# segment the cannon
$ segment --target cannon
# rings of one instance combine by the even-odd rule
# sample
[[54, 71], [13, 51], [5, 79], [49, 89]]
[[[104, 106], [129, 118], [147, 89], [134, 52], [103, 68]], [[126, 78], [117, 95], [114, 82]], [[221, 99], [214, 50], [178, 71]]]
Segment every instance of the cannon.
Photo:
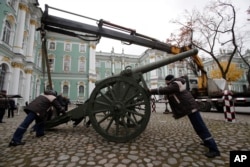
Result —
[[[66, 115], [59, 116], [47, 121], [44, 128], [49, 129], [72, 120], [74, 122], [72, 126], [77, 126], [84, 118], [88, 117], [94, 129], [103, 137], [109, 141], [118, 142], [126, 142], [135, 138], [141, 134], [145, 129], [149, 121], [151, 112], [150, 101], [150, 96], [146, 82], [143, 78], [143, 74], [169, 64], [188, 57], [197, 55], [198, 51], [197, 49], [191, 49], [187, 52], [185, 48], [180, 48], [180, 53], [166, 58], [162, 60], [139, 67], [135, 68], [127, 67], [119, 74], [114, 75], [95, 83], [95, 87], [92, 92], [88, 100], [84, 103], [66, 113]], [[41, 32], [42, 48], [43, 61], [46, 63], [49, 83], [52, 89], [52, 86], [46, 47], [46, 34], [45, 30], [62, 34], [78, 38], [83, 40], [94, 41], [99, 41], [101, 37], [105, 37], [117, 40], [120, 40], [126, 44], [134, 44], [159, 50], [172, 54], [176, 54], [176, 47], [169, 45], [158, 40], [136, 32], [135, 30], [111, 23], [102, 19], [98, 20], [70, 12], [45, 5], [45, 10], [41, 19], [41, 27], [37, 29]], [[94, 21], [99, 25], [96, 26], [60, 17], [51, 15], [48, 13], [49, 8], [88, 19]]]
[[88, 117], [94, 129], [103, 137], [109, 141], [118, 142], [127, 142], [139, 136], [145, 129], [150, 119], [151, 112], [150, 101], [150, 94], [146, 83], [143, 77], [143, 74], [166, 65], [186, 58], [197, 54], [198, 50], [197, 49], [193, 49], [176, 55], [171, 56], [159, 61], [135, 68], [127, 67], [119, 74], [114, 75], [100, 81], [97, 81], [93, 90], [88, 100], [81, 105], [66, 113], [66, 115], [59, 116], [46, 122], [46, 129], [48, 129], [67, 122], [71, 120], [74, 122], [74, 126], [78, 125], [85, 117]]

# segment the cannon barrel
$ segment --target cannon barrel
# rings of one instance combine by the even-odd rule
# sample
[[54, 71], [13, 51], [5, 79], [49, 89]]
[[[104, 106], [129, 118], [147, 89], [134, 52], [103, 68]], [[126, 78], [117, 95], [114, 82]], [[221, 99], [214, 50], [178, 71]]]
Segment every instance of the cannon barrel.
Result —
[[[161, 60], [142, 66], [127, 70], [128, 69], [123, 70], [120, 74], [116, 74], [110, 77], [107, 78], [116, 77], [123, 75], [139, 73], [146, 73], [153, 70], [161, 67], [172, 63], [183, 59], [188, 57], [193, 56], [198, 54], [198, 49], [192, 49], [188, 51], [187, 51], [171, 56], [168, 57], [162, 60]], [[103, 81], [104, 80], [99, 80], [94, 83], [97, 85]]]
[[181, 53], [173, 56], [169, 56], [169, 57], [162, 60], [157, 61], [152, 63], [150, 63], [146, 65], [131, 69], [132, 73], [146, 73], [153, 70], [169, 64], [170, 64], [179, 60], [181, 60], [188, 57], [196, 55], [198, 52], [198, 50], [197, 49], [194, 49], [184, 52]]

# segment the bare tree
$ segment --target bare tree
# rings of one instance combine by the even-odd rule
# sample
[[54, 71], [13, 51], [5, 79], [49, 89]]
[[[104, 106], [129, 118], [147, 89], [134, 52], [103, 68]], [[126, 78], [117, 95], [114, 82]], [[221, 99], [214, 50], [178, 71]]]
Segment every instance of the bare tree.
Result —
[[[174, 42], [178, 45], [187, 45], [187, 43], [203, 51], [212, 57], [217, 64], [221, 72], [223, 78], [226, 79], [226, 75], [228, 72], [230, 64], [234, 55], [239, 51], [238, 48], [239, 46], [237, 45], [238, 37], [236, 34], [237, 29], [235, 25], [236, 25], [236, 8], [228, 1], [224, 1], [219, 0], [211, 2], [205, 6], [204, 10], [201, 12], [197, 10], [193, 10], [191, 13], [186, 10], [185, 21], [183, 22], [179, 20], [175, 20], [174, 23], [180, 24], [182, 27], [180, 30], [181, 32], [178, 37], [172, 34], [170, 38], [166, 41], [170, 43]], [[226, 47], [228, 51], [228, 60], [225, 61], [229, 62], [224, 70], [216, 56], [218, 53], [218, 47]]]

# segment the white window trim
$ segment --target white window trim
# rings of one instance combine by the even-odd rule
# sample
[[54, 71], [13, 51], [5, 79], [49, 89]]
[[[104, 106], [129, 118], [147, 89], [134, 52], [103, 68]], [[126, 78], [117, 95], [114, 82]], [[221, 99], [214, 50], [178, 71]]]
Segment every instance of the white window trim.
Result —
[[[64, 45], [64, 51], [69, 52], [71, 52], [72, 48], [72, 44], [68, 42], [65, 42]], [[69, 50], [67, 50], [67, 46], [69, 46]]]

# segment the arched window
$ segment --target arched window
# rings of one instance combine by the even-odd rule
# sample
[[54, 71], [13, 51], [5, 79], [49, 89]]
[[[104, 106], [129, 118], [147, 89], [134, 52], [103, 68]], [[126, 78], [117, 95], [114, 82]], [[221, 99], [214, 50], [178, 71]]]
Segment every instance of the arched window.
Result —
[[79, 49], [80, 52], [82, 53], [86, 51], [86, 46], [84, 44], [80, 44]]
[[71, 70], [70, 69], [70, 65], [71, 61], [70, 56], [65, 56], [64, 59], [64, 69], [62, 70], [67, 71]]
[[85, 86], [81, 85], [79, 87], [79, 96], [82, 96], [83, 98], [84, 94], [84, 87]]
[[79, 57], [79, 62], [78, 60], [79, 64], [79, 72], [84, 72], [85, 70], [85, 59], [82, 55], [82, 57]]
[[10, 25], [9, 21], [6, 20], [5, 23], [3, 35], [2, 41], [9, 45], [10, 45], [11, 30], [11, 23]]
[[55, 50], [55, 42], [53, 41], [52, 40], [49, 44], [49, 49], [51, 50]]
[[63, 96], [68, 97], [69, 88], [68, 85], [64, 85], [63, 88]]
[[65, 43], [65, 51], [69, 52], [70, 50], [71, 52], [71, 44], [69, 43]]

